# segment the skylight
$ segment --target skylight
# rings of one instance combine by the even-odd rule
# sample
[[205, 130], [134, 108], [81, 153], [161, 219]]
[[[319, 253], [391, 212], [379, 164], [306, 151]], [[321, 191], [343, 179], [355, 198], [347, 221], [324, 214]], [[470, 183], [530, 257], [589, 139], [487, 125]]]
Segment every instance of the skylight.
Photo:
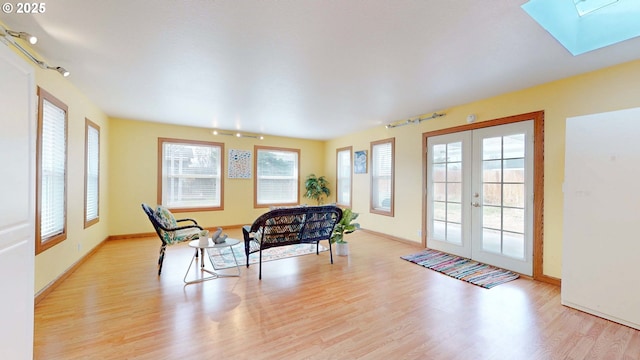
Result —
[[561, 43], [571, 54], [575, 56], [633, 38], [640, 35], [640, 1], [636, 0], [530, 0], [521, 7], [547, 31]]

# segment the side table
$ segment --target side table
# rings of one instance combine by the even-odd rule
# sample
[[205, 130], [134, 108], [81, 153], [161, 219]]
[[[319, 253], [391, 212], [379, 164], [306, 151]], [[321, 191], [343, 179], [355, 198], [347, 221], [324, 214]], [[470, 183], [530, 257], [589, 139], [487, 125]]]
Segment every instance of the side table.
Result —
[[[188, 246], [197, 249], [199, 249], [202, 254], [201, 259], [201, 265], [200, 269], [201, 273], [207, 272], [211, 276], [202, 277], [192, 280], [187, 280], [191, 268], [196, 259], [197, 252], [194, 253], [184, 278], [185, 284], [192, 284], [223, 277], [240, 277], [240, 267], [239, 267], [234, 253], [231, 247], [240, 243], [238, 239], [227, 238], [224, 243], [216, 244], [209, 238], [206, 245], [201, 245], [199, 240], [189, 241]], [[212, 256], [221, 256], [218, 254], [209, 253], [211, 249], [216, 249], [221, 250], [228, 247], [234, 259], [235, 266], [237, 270], [237, 274], [222, 274], [214, 271], [215, 268], [211, 259]], [[213, 270], [206, 269], [205, 267], [204, 250], [206, 250]]]

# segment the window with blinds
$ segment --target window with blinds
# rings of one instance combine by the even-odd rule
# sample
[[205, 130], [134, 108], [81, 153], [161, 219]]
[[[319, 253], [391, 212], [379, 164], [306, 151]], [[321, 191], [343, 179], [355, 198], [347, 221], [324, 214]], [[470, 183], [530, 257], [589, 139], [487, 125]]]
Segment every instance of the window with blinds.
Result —
[[260, 207], [272, 205], [299, 204], [299, 159], [300, 151], [296, 149], [290, 149], [274, 148], [255, 146], [253, 151], [256, 155], [255, 169], [256, 179], [254, 183], [255, 202], [254, 207]]
[[161, 183], [157, 186], [161, 190], [158, 202], [175, 211], [206, 210], [223, 210], [223, 184], [224, 144], [220, 143], [159, 138], [159, 164], [158, 168], [161, 173], [159, 177]]
[[347, 147], [345, 148], [337, 149], [336, 162], [336, 172], [337, 176], [336, 183], [336, 204], [351, 207], [351, 200], [352, 180], [351, 176], [352, 172], [352, 162], [351, 157], [352, 151], [352, 147]]
[[394, 158], [395, 138], [391, 138], [374, 142], [371, 143], [371, 189], [370, 212], [386, 215], [393, 216], [394, 208]]
[[37, 205], [36, 254], [66, 239], [66, 186], [67, 164], [67, 106], [42, 89], [38, 88], [39, 103], [38, 108], [38, 165], [37, 172], [38, 180]]
[[88, 119], [85, 119], [85, 216], [84, 227], [86, 228], [98, 222], [99, 220], [99, 157], [100, 135], [100, 127]]

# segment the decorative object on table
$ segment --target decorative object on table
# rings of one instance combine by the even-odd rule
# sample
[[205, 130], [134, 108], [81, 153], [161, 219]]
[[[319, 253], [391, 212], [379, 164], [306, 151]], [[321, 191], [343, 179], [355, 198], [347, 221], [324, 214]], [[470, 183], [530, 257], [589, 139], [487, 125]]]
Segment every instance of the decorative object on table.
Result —
[[245, 150], [229, 149], [229, 161], [228, 178], [246, 179], [250, 179], [252, 172], [251, 155], [251, 151]]
[[355, 151], [354, 154], [354, 174], [366, 174], [367, 172], [367, 150], [362, 150], [360, 151]]
[[324, 176], [316, 177], [316, 174], [310, 174], [305, 181], [305, 185], [306, 191], [304, 197], [316, 200], [317, 205], [322, 205], [324, 198], [330, 195], [329, 183]]
[[214, 242], [212, 243], [216, 243], [217, 238], [218, 239], [222, 232], [222, 228], [220, 227], [218, 227], [216, 231], [212, 234], [211, 239]]
[[199, 240], [199, 245], [202, 246], [207, 246], [209, 243], [209, 237], [208, 239], [209, 232], [206, 230], [204, 230], [203, 233], [201, 233]]
[[340, 221], [335, 225], [330, 241], [336, 244], [336, 251], [337, 255], [344, 256], [349, 255], [349, 251], [348, 244], [344, 239], [344, 235], [352, 233], [361, 227], [358, 223], [353, 223], [354, 219], [355, 221], [360, 214], [353, 212], [351, 209], [347, 208], [342, 210], [342, 217]]
[[495, 286], [517, 279], [519, 274], [506, 270], [480, 263], [476, 261], [430, 249], [418, 253], [404, 256], [400, 258], [435, 271], [440, 272], [451, 277], [468, 282], [475, 285], [489, 289]]
[[215, 240], [214, 241], [215, 244], [220, 244], [225, 243], [226, 240], [228, 236], [229, 235], [225, 234], [221, 236], [220, 236]]

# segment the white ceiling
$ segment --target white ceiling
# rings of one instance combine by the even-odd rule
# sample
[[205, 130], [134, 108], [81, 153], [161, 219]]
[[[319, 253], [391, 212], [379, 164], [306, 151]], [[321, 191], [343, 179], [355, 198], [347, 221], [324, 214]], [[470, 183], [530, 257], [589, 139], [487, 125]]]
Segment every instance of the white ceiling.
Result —
[[34, 48], [50, 65], [66, 67], [72, 74], [68, 79], [110, 116], [132, 119], [312, 139], [327, 139], [419, 115], [445, 110], [450, 107], [640, 58], [640, 37], [574, 57], [520, 8], [525, 0], [110, 0], [57, 0], [46, 2], [45, 14], [0, 14], [0, 20], [13, 30], [30, 32], [41, 39]]

